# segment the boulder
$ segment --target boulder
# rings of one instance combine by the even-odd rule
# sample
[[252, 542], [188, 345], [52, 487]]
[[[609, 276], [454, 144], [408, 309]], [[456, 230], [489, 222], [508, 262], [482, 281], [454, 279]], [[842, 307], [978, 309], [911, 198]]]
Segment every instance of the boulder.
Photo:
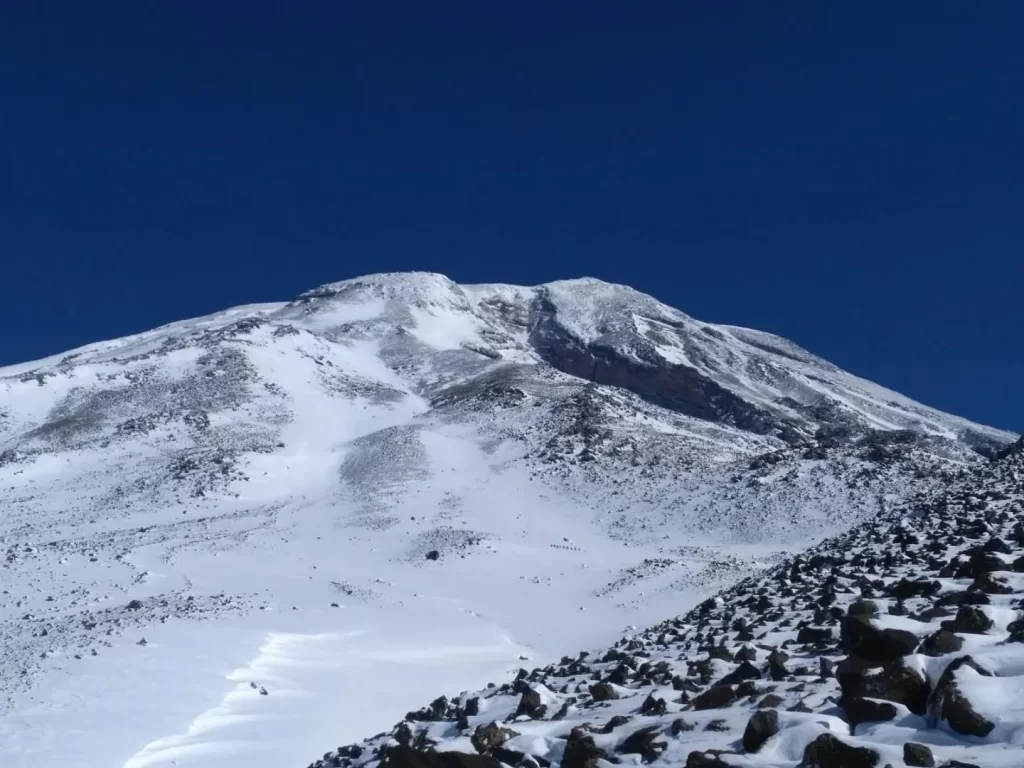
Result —
[[830, 733], [823, 733], [807, 745], [804, 752], [802, 765], [817, 768], [875, 768], [879, 762], [880, 756], [878, 752], [868, 748], [851, 746], [843, 742]]
[[975, 711], [972, 704], [959, 687], [956, 680], [958, 670], [967, 667], [984, 676], [991, 676], [989, 672], [980, 667], [970, 656], [963, 656], [950, 663], [940, 677], [928, 702], [927, 709], [929, 716], [935, 721], [946, 721], [951, 729], [960, 734], [982, 737], [986, 736], [994, 729], [994, 724]]
[[598, 760], [604, 756], [603, 752], [597, 747], [592, 736], [582, 728], [578, 727], [572, 729], [566, 741], [561, 764], [562, 768], [597, 768]]
[[623, 754], [638, 754], [645, 763], [652, 762], [658, 758], [662, 750], [667, 746], [667, 742], [660, 742], [654, 741], [660, 733], [659, 725], [639, 729], [630, 735], [617, 747], [616, 751]]
[[489, 724], [477, 727], [471, 738], [471, 743], [478, 753], [485, 754], [496, 748], [501, 746], [507, 741], [519, 735], [513, 730], [501, 727], [494, 721]]
[[501, 763], [493, 757], [482, 755], [475, 755], [459, 752], [441, 752], [419, 751], [407, 746], [398, 745], [388, 748], [382, 757], [380, 764], [381, 768], [501, 768]]
[[935, 764], [934, 757], [929, 747], [918, 743], [908, 742], [904, 744], [903, 755], [903, 759], [906, 765], [915, 768], [934, 768]]
[[959, 608], [956, 616], [953, 620], [942, 622], [942, 628], [954, 632], [973, 634], [985, 634], [993, 625], [992, 620], [978, 607], [971, 605], [964, 605]]
[[959, 651], [963, 645], [963, 639], [953, 632], [946, 629], [941, 629], [925, 638], [919, 647], [918, 652], [924, 655], [936, 657]]
[[836, 674], [844, 698], [862, 697], [880, 699], [905, 705], [912, 712], [919, 715], [925, 714], [931, 689], [927, 680], [920, 672], [905, 665], [901, 659], [880, 666], [871, 662], [866, 662], [855, 657], [849, 657], [838, 664]]
[[918, 637], [912, 632], [896, 629], [882, 629], [874, 626], [866, 617], [859, 615], [845, 616], [841, 621], [841, 638], [844, 649], [864, 660], [878, 662], [888, 662], [913, 653], [918, 644]]
[[867, 722], [885, 722], [893, 720], [897, 716], [898, 711], [895, 705], [887, 701], [879, 701], [862, 697], [845, 697], [839, 702], [846, 715], [852, 734], [859, 724]]
[[620, 698], [615, 688], [609, 682], [600, 682], [590, 686], [590, 691], [592, 698], [595, 702], [601, 702]]
[[693, 706], [695, 710], [703, 710], [720, 708], [729, 706], [737, 700], [736, 692], [731, 686], [725, 685], [715, 685], [693, 699]]
[[742, 738], [743, 748], [748, 752], [757, 753], [767, 741], [779, 731], [779, 719], [778, 712], [773, 709], [763, 709], [754, 713], [748, 722]]

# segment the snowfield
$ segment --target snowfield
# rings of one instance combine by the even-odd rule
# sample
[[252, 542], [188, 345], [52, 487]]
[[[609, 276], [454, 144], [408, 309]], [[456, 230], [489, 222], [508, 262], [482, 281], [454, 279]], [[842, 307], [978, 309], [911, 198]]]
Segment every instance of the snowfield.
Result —
[[[0, 766], [240, 768], [296, 765], [393, 726], [411, 709], [440, 695], [504, 682], [521, 667], [550, 664], [574, 648], [610, 645], [628, 627], [653, 625], [827, 537], [898, 509], [916, 494], [937, 490], [985, 467], [1016, 436], [940, 413], [840, 370], [785, 340], [752, 330], [704, 324], [629, 288], [587, 279], [540, 286], [458, 286], [439, 274], [377, 275], [324, 286], [286, 303], [245, 306], [0, 371]], [[964, 672], [964, 684], [1011, 712], [1016, 693]], [[803, 748], [797, 733], [772, 746], [782, 758]], [[530, 737], [555, 749], [547, 723]], [[992, 739], [1017, 739], [1001, 725]]]

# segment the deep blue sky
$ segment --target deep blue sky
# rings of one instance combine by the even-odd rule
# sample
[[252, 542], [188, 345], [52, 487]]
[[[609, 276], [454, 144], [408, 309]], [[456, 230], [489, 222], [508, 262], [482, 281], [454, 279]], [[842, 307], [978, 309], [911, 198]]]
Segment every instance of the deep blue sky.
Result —
[[127, 2], [34, 0], [0, 7], [0, 364], [32, 358], [240, 303], [286, 299], [318, 284], [370, 272], [413, 269], [442, 271], [458, 281], [537, 282], [586, 274], [634, 285], [700, 318], [776, 331], [849, 369], [937, 407], [1024, 432], [1024, 10], [1019, 0], [984, 2], [520, 2]]

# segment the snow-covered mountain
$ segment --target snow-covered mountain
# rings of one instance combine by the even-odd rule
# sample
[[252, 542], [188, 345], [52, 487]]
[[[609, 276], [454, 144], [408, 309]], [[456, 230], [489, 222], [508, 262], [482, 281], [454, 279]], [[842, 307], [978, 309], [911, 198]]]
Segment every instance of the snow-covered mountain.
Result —
[[549, 661], [573, 647], [610, 642], [625, 624], [648, 624], [678, 612], [795, 550], [901, 505], [908, 497], [986, 465], [1016, 436], [931, 409], [836, 368], [784, 339], [748, 329], [705, 324], [631, 289], [586, 278], [537, 286], [460, 286], [437, 274], [375, 275], [323, 286], [286, 303], [241, 307], [0, 371], [0, 544], [5, 550], [0, 630], [0, 764], [108, 766], [287, 766], [389, 725], [418, 699], [439, 689], [480, 684], [529, 657]]
[[927, 489], [906, 503], [708, 599], [685, 615], [625, 636], [608, 649], [563, 656], [560, 661], [518, 672], [512, 681], [437, 699], [408, 713], [390, 732], [327, 753], [309, 768], [498, 768], [502, 766], [584, 768], [614, 763], [716, 768], [765, 766], [815, 768], [874, 768], [881, 765], [959, 768], [1017, 768], [1024, 760], [1024, 439], [989, 464], [966, 472], [946, 487]]

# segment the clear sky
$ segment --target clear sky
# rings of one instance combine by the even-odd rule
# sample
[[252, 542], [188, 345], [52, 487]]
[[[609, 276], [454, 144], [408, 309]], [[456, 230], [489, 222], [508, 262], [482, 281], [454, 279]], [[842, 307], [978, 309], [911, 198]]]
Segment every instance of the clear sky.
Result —
[[241, 303], [286, 299], [315, 285], [370, 272], [415, 269], [441, 271], [458, 281], [531, 283], [585, 275], [631, 284], [701, 319], [751, 326], [785, 335], [837, 364], [940, 408], [1024, 432], [1024, 2], [1011, 1], [793, 2], [344, 2], [32, 0], [0, 6], [0, 364], [21, 361]]

